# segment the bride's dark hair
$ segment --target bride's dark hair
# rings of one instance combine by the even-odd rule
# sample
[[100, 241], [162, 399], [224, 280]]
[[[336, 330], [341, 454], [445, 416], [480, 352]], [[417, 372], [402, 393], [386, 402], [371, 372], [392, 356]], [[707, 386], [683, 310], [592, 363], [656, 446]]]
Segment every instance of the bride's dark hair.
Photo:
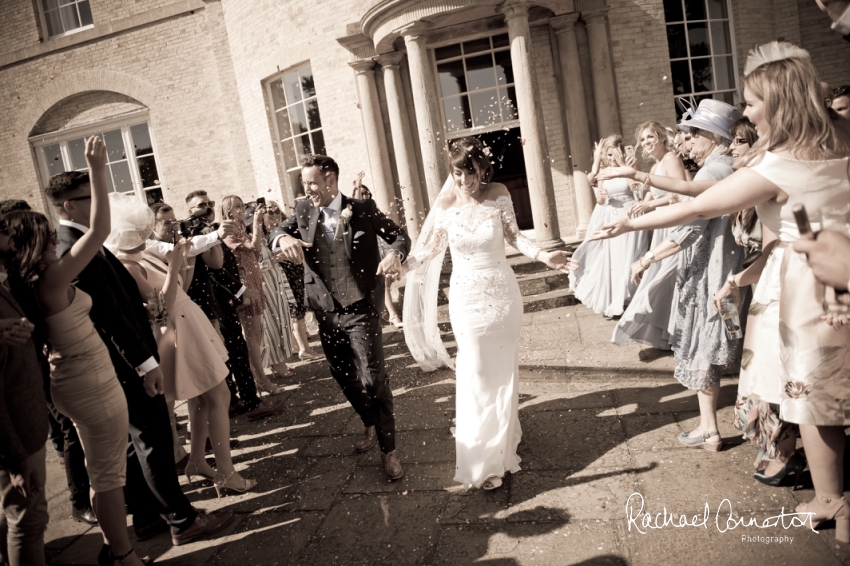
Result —
[[480, 174], [482, 183], [489, 183], [494, 174], [494, 170], [489, 158], [489, 149], [479, 140], [473, 137], [467, 137], [456, 140], [451, 143], [449, 150], [450, 163], [452, 167]]
[[11, 257], [11, 269], [17, 271], [26, 282], [32, 283], [43, 269], [42, 259], [52, 238], [50, 221], [43, 214], [33, 211], [14, 211], [5, 216], [9, 228], [14, 230], [15, 234], [12, 240], [15, 250]]

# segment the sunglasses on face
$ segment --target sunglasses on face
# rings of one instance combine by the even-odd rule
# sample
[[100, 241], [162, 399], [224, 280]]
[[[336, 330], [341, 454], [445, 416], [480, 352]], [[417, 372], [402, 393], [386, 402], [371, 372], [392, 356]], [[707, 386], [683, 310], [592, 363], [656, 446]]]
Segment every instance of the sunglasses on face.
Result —
[[275, 208], [269, 208], [271, 209], [267, 209], [267, 214], [271, 215], [275, 215], [280, 214], [280, 210]]
[[744, 138], [733, 138], [733, 143], [737, 145], [748, 145], [748, 141]]
[[202, 202], [197, 204], [194, 208], [200, 209], [201, 208], [215, 208], [215, 201], [210, 201], [206, 202]]

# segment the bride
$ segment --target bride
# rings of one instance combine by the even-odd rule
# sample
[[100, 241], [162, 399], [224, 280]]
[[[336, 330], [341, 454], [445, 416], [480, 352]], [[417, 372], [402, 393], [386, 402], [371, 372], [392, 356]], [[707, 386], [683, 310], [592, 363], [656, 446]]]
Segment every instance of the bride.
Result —
[[567, 268], [568, 256], [564, 251], [543, 252], [519, 231], [509, 192], [503, 184], [490, 182], [494, 172], [484, 145], [476, 138], [463, 138], [452, 143], [449, 151], [452, 173], [434, 203], [424, 225], [416, 248], [407, 261], [406, 267], [413, 270], [408, 277], [404, 314], [406, 340], [412, 354], [424, 371], [432, 371], [441, 366], [454, 367], [441, 341], [437, 324], [436, 301], [441, 266], [447, 244], [451, 249], [453, 267], [450, 284], [450, 319], [458, 347], [456, 363], [456, 472], [454, 480], [468, 487], [494, 489], [501, 486], [504, 472], [518, 472], [520, 459], [516, 451], [522, 435], [518, 416], [519, 342], [523, 311], [522, 297], [512, 270], [506, 260], [504, 240], [526, 255], [560, 271]]

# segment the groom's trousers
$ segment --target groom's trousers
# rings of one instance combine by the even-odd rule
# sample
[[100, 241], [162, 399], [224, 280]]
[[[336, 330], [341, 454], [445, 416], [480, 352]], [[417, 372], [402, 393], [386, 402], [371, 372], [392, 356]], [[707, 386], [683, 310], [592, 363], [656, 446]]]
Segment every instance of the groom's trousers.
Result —
[[380, 314], [364, 299], [345, 307], [334, 301], [336, 309], [332, 312], [315, 311], [322, 345], [333, 376], [340, 386], [343, 393], [357, 413], [366, 427], [375, 426], [381, 451], [386, 454], [395, 450], [395, 427], [392, 394], [385, 371]]

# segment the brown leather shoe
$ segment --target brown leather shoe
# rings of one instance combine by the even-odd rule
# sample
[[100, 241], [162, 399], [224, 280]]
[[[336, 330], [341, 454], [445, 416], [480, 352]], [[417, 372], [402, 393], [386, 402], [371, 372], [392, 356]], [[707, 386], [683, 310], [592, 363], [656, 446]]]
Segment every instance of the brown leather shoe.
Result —
[[283, 410], [284, 401], [282, 398], [274, 401], [266, 400], [262, 401], [256, 408], [246, 413], [249, 421], [255, 421], [279, 413]]
[[403, 477], [404, 471], [395, 451], [381, 455], [385, 476], [388, 481], [392, 481], [397, 480]]
[[189, 528], [182, 532], [177, 534], [172, 534], [172, 542], [174, 546], [178, 546], [190, 543], [196, 540], [210, 536], [222, 530], [233, 521], [234, 515], [232, 511], [220, 511], [214, 514], [208, 514], [199, 510], [197, 516], [194, 522]]
[[364, 453], [372, 449], [377, 443], [377, 435], [375, 426], [365, 427], [364, 437], [356, 443], [355, 448], [356, 453]]

